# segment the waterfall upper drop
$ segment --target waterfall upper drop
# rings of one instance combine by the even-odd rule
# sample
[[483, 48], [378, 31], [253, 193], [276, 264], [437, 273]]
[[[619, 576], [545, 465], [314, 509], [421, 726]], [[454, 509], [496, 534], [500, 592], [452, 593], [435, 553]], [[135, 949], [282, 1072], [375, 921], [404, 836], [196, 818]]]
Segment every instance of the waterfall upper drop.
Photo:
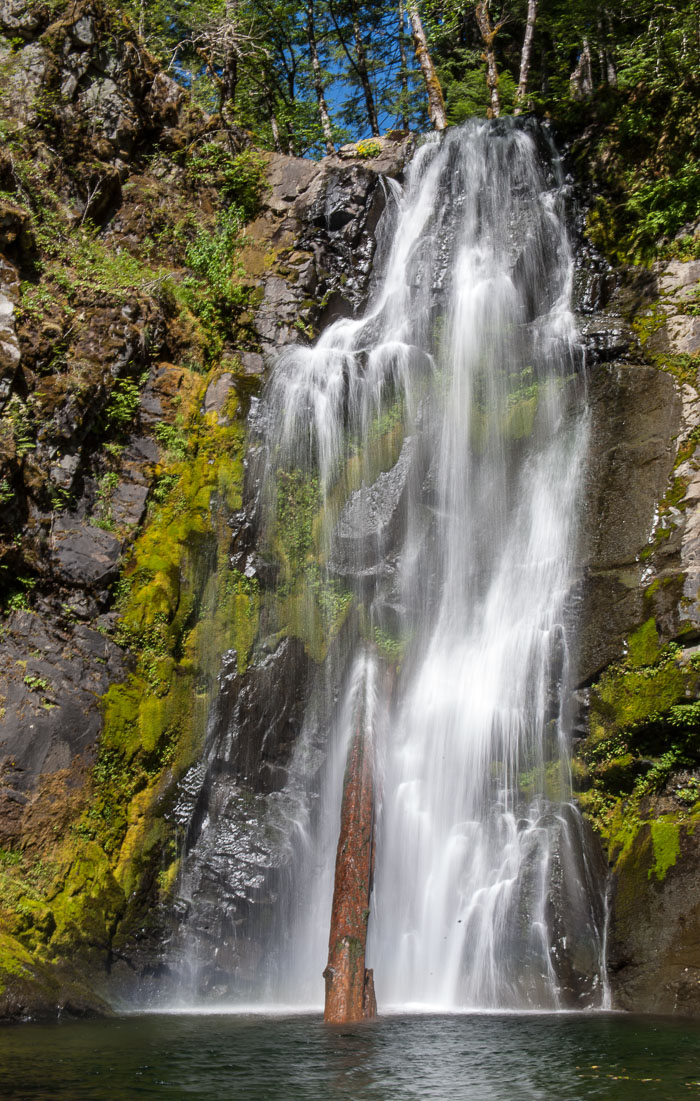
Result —
[[[318, 1004], [322, 998], [345, 763], [359, 724], [373, 759], [376, 866], [369, 912], [368, 964], [374, 969], [378, 1006], [420, 1004], [442, 1009], [598, 1006], [604, 1003], [604, 906], [583, 823], [570, 797], [568, 696], [577, 501], [585, 463], [587, 428], [581, 354], [570, 306], [573, 261], [565, 224], [565, 190], [547, 134], [533, 125], [473, 122], [425, 142], [413, 157], [403, 191], [393, 184], [382, 223], [383, 272], [363, 319], [339, 319], [311, 347], [293, 346], [281, 357], [257, 413], [261, 545], [276, 571], [276, 588], [266, 610], [266, 635], [300, 637], [317, 665], [308, 685], [304, 719], [283, 786], [266, 812], [265, 828], [279, 839], [266, 877], [274, 902], [254, 935], [265, 944], [258, 997], [287, 1003]], [[209, 808], [208, 830], [219, 828]]]

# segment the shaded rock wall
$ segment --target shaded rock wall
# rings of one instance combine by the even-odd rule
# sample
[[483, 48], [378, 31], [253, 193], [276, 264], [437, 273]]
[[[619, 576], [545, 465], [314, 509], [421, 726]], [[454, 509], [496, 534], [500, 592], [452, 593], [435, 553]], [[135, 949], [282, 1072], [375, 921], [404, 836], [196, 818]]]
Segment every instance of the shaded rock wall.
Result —
[[601, 837], [611, 870], [611, 904], [608, 960], [615, 1005], [637, 1011], [699, 1013], [700, 1005], [700, 846], [696, 829], [700, 814], [700, 725], [696, 655], [698, 635], [698, 474], [700, 341], [694, 313], [700, 290], [698, 261], [659, 261], [652, 270], [628, 269], [609, 273], [603, 291], [610, 301], [593, 303], [598, 346], [615, 348], [614, 356], [593, 364], [590, 383], [591, 452], [583, 521], [585, 556], [580, 594], [582, 628], [578, 658], [580, 733], [574, 764], [581, 804]]

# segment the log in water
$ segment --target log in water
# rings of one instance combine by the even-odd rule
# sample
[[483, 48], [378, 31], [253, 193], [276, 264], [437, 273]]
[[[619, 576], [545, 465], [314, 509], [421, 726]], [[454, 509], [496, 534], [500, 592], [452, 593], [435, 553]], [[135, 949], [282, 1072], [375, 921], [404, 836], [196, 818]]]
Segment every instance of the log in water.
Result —
[[344, 782], [329, 942], [329, 960], [323, 975], [326, 985], [324, 1018], [327, 1023], [347, 1023], [376, 1017], [377, 1008], [372, 971], [365, 967], [366, 944], [374, 861], [374, 794], [371, 731], [367, 731], [360, 716], [349, 750]]

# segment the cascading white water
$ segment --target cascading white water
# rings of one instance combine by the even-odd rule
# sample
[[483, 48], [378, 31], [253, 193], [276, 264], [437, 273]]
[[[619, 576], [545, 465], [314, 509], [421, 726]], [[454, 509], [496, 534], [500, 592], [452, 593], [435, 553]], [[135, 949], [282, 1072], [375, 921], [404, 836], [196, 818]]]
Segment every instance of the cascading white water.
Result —
[[[307, 1004], [321, 1002], [345, 755], [359, 706], [376, 752], [377, 850], [368, 950], [380, 1005], [516, 1008], [601, 1004], [603, 983], [601, 901], [589, 866], [582, 823], [570, 800], [566, 698], [568, 667], [567, 597], [571, 588], [578, 494], [588, 433], [577, 340], [570, 304], [573, 264], [565, 226], [563, 185], [542, 131], [508, 122], [469, 124], [423, 144], [412, 161], [403, 193], [394, 185], [385, 219], [389, 248], [382, 280], [363, 319], [338, 321], [310, 348], [294, 346], [281, 358], [268, 385], [260, 419], [266, 458], [263, 495], [269, 544], [282, 556], [283, 600], [289, 622], [323, 622], [327, 657], [315, 685], [283, 792], [269, 821], [287, 848], [263, 998]], [[284, 533], [288, 494], [311, 515], [305, 540]]]

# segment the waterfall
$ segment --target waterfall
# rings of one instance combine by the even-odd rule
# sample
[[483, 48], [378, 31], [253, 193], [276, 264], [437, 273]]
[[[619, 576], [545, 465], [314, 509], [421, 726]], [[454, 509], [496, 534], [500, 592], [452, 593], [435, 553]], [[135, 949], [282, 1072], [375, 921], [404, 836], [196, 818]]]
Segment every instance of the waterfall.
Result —
[[257, 418], [262, 466], [263, 542], [278, 565], [277, 598], [267, 629], [297, 632], [318, 664], [286, 784], [267, 813], [267, 827], [281, 840], [258, 997], [287, 1003], [321, 1002], [345, 757], [359, 708], [375, 758], [376, 864], [369, 924], [368, 965], [374, 969], [379, 1007], [417, 1005], [439, 1008], [559, 1008], [603, 1005], [603, 904], [582, 821], [570, 797], [568, 699], [577, 508], [588, 440], [582, 358], [570, 305], [574, 264], [565, 226], [565, 185], [545, 132], [525, 122], [471, 123], [425, 141], [414, 156], [403, 189], [392, 185], [383, 219], [383, 269], [364, 317], [336, 321], [312, 347], [292, 346], [282, 355], [269, 381]]

